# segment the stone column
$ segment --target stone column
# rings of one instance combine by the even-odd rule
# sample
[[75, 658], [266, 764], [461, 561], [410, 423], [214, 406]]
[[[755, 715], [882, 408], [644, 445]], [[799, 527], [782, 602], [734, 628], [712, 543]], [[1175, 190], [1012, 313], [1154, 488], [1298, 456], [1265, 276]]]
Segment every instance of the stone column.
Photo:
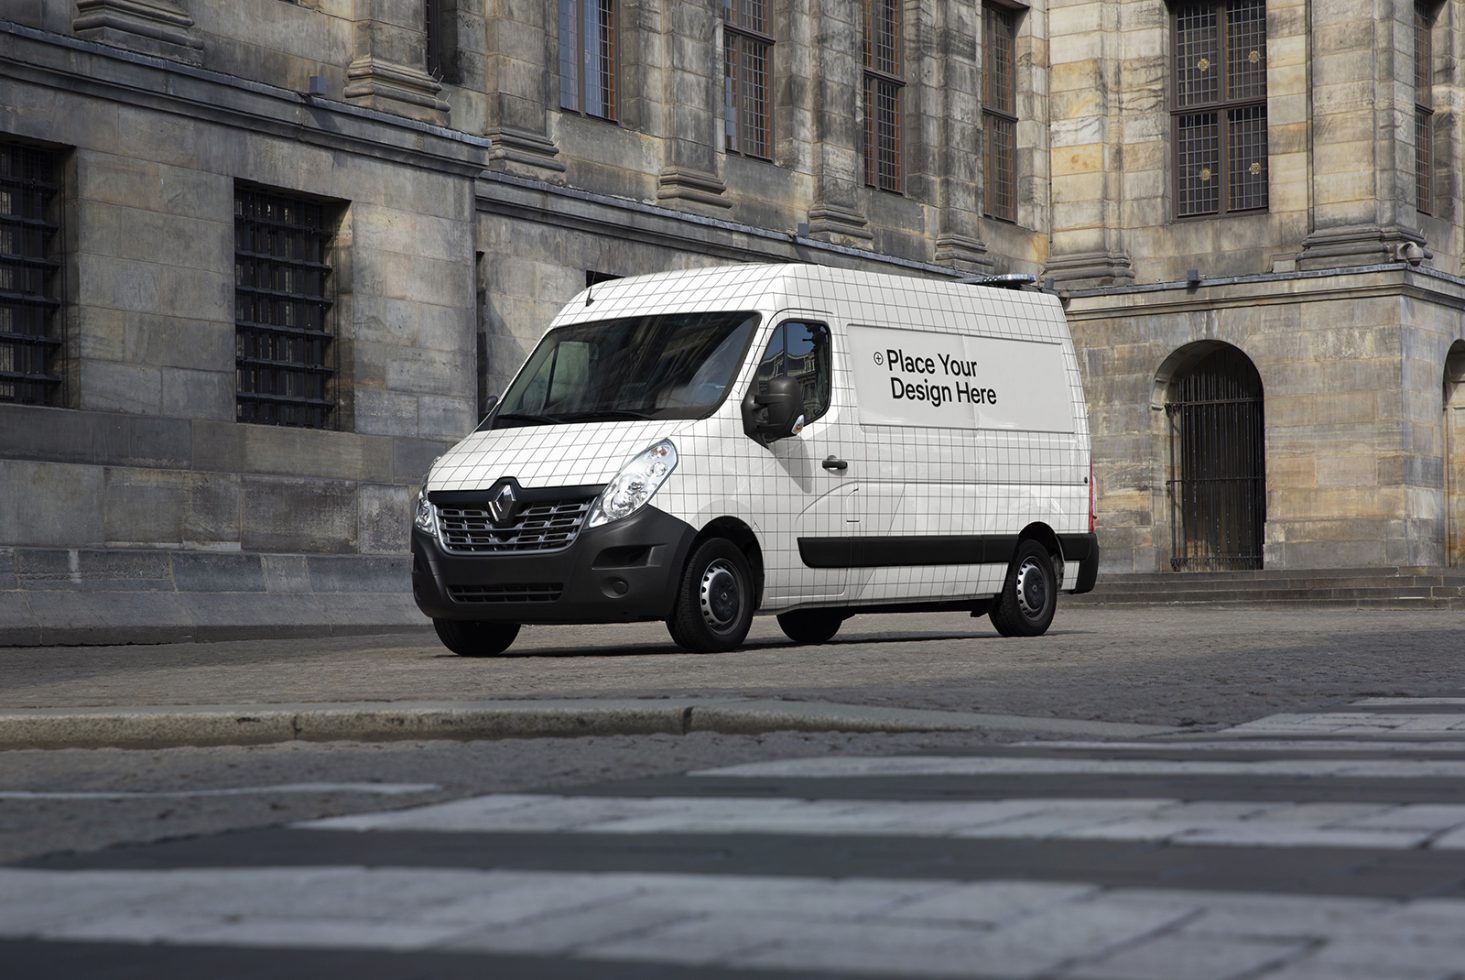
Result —
[[194, 21], [177, 0], [77, 0], [75, 16], [72, 23], [73, 31], [81, 38], [145, 54], [194, 65], [202, 64], [204, 44], [194, 33]]
[[353, 59], [347, 70], [348, 82], [343, 92], [346, 102], [435, 124], [443, 124], [447, 121], [448, 104], [438, 97], [442, 86], [426, 72], [426, 39], [423, 4], [418, 0], [355, 0]]
[[517, 3], [507, 0], [489, 0], [486, 11], [487, 31], [486, 74], [488, 133], [492, 143], [489, 168], [528, 177], [551, 178], [567, 169], [548, 130], [549, 108], [558, 104], [557, 89], [558, 70], [557, 5], [551, 2]]
[[1121, 0], [1054, 0], [1049, 12], [1051, 71], [1050, 85], [1052, 220], [1052, 252], [1044, 274], [1060, 288], [1088, 288], [1124, 284], [1135, 279], [1122, 228], [1123, 160], [1120, 79], [1120, 60], [1123, 54], [1119, 20]]
[[718, 114], [714, 109], [722, 105], [722, 63], [716, 42], [718, 22], [710, 3], [677, 3], [666, 3], [661, 18], [661, 31], [664, 48], [662, 81], [664, 88], [663, 164], [657, 180], [657, 200], [697, 205], [716, 213], [731, 206], [725, 195], [726, 185], [718, 172], [720, 159], [717, 143]]
[[814, 68], [811, 87], [813, 128], [811, 136], [814, 197], [808, 212], [809, 235], [814, 239], [860, 247], [868, 245], [874, 238], [861, 205], [864, 172], [861, 151], [863, 140], [863, 3], [859, 0], [809, 0], [809, 17], [814, 26], [813, 47]]
[[1422, 255], [1423, 235], [1416, 226], [1413, 145], [1413, 3], [1409, 0], [1373, 0], [1367, 3], [1311, 3], [1309, 35], [1314, 39], [1311, 67], [1312, 143], [1312, 228], [1297, 260], [1303, 270], [1374, 264]]
[[918, 70], [931, 76], [917, 79], [924, 91], [922, 102], [931, 108], [923, 117], [919, 141], [927, 174], [918, 174], [914, 159], [912, 178], [928, 181], [939, 209], [939, 227], [934, 246], [934, 261], [971, 273], [991, 273], [994, 264], [981, 237], [979, 193], [981, 104], [978, 42], [981, 8], [978, 4], [921, 3], [921, 20], [924, 25]]

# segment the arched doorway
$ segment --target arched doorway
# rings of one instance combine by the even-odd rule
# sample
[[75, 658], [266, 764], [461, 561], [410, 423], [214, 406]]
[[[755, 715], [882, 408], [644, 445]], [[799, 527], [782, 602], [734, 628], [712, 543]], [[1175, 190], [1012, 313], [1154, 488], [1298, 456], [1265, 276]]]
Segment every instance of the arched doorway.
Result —
[[1444, 460], [1446, 543], [1446, 565], [1465, 566], [1465, 341], [1456, 341], [1451, 347], [1445, 362], [1443, 402], [1444, 406]]
[[1169, 477], [1166, 484], [1171, 504], [1172, 549], [1170, 566], [1177, 571], [1261, 569], [1265, 508], [1265, 463], [1262, 384], [1258, 371], [1245, 353], [1230, 345], [1211, 341], [1188, 345], [1167, 362], [1171, 367], [1164, 406], [1169, 432]]

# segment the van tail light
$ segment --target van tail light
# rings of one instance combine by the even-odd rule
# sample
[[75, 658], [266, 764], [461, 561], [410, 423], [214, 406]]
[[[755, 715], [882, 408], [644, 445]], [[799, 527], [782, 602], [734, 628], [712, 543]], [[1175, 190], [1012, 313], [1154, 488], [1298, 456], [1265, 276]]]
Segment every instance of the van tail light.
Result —
[[1090, 534], [1096, 533], [1096, 521], [1095, 490], [1092, 457], [1090, 461], [1088, 484], [1089, 499], [1088, 530]]

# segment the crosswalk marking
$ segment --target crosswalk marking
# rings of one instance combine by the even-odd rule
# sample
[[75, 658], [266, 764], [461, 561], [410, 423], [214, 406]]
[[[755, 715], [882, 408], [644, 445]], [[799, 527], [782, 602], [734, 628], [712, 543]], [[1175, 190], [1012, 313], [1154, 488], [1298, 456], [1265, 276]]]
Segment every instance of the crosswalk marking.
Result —
[[740, 765], [558, 793], [507, 793], [301, 823], [287, 828], [39, 862], [45, 867], [0, 868], [0, 941], [46, 944], [125, 943], [147, 956], [148, 944], [269, 951], [368, 951], [535, 957], [651, 977], [669, 968], [747, 977], [777, 969], [789, 976], [1022, 977], [1067, 980], [1189, 976], [1255, 980], [1419, 980], [1459, 976], [1465, 957], [1465, 760], [1456, 699], [1374, 699], [1331, 713], [1280, 715], [1188, 740], [1026, 742], [971, 755], [806, 758]]

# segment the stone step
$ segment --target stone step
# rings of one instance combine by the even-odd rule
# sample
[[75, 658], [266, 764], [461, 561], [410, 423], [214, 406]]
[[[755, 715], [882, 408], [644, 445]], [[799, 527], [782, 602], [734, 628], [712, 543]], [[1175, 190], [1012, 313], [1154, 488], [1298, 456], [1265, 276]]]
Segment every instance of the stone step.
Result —
[[1402, 567], [1387, 569], [1269, 570], [1231, 573], [1159, 573], [1101, 576], [1093, 592], [1082, 596], [1066, 596], [1064, 601], [1080, 605], [1135, 605], [1158, 604], [1304, 606], [1431, 609], [1465, 609], [1465, 571], [1455, 568]]

